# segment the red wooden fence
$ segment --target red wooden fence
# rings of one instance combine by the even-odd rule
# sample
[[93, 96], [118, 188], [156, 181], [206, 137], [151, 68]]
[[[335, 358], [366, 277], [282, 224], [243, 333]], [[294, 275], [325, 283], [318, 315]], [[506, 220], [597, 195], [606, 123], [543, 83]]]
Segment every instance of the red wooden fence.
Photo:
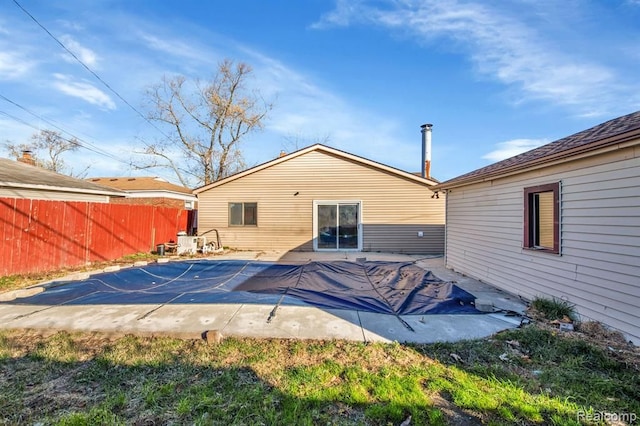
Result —
[[188, 211], [180, 209], [145, 205], [128, 205], [101, 203], [74, 202], [5, 198], [0, 198], [0, 275], [48, 271], [68, 267], [83, 265], [90, 262], [116, 259], [125, 255], [155, 250], [156, 245], [176, 239], [177, 232], [186, 230]]

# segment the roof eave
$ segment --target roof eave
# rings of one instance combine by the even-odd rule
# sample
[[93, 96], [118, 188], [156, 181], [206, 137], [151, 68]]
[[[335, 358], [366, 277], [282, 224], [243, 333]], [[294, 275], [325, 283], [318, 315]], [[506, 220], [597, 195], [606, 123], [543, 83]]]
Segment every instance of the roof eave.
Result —
[[196, 196], [193, 193], [174, 191], [159, 189], [153, 190], [155, 189], [145, 189], [143, 190], [135, 189], [120, 190], [127, 194], [153, 193], [163, 193], [167, 194], [176, 195], [196, 200]]
[[200, 193], [235, 180], [248, 175], [303, 155], [313, 151], [323, 151], [335, 155], [363, 164], [401, 176], [422, 185], [430, 187], [437, 184], [436, 182], [389, 166], [333, 148], [320, 144], [315, 144], [281, 157], [276, 158], [246, 170], [193, 190], [193, 194], [197, 195]]
[[26, 184], [11, 182], [0, 182], [0, 187], [19, 188], [36, 190], [53, 191], [57, 192], [80, 193], [95, 195], [101, 195], [125, 197], [125, 193], [121, 191], [107, 191], [101, 190], [54, 186], [48, 185]]
[[460, 180], [453, 179], [449, 182], [444, 182], [436, 185], [431, 189], [438, 191], [474, 184], [522, 173], [541, 168], [574, 160], [586, 156], [595, 155], [602, 152], [606, 152], [640, 144], [640, 128], [635, 130], [598, 141], [596, 141], [591, 144], [570, 149], [545, 157], [530, 161], [526, 163], [504, 168], [497, 171]]

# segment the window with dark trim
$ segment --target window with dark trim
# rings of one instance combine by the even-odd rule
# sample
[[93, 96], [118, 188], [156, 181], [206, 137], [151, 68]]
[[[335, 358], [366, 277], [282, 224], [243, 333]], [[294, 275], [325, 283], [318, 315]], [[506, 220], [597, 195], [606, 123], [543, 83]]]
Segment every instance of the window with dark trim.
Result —
[[229, 203], [229, 226], [257, 226], [257, 203], [253, 202], [249, 203], [245, 202], [236, 202], [232, 203]]
[[524, 248], [560, 254], [559, 197], [560, 182], [526, 188], [524, 190]]

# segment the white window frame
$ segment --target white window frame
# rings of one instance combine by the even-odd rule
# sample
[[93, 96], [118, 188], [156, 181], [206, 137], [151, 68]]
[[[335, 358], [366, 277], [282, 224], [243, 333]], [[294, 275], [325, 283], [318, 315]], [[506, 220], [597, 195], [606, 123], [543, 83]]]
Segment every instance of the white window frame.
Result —
[[[321, 252], [358, 252], [363, 250], [363, 227], [362, 225], [364, 221], [363, 214], [363, 204], [362, 200], [313, 200], [313, 250]], [[357, 226], [358, 234], [358, 248], [351, 249], [333, 248], [330, 249], [326, 248], [318, 248], [318, 220], [317, 207], [320, 205], [332, 205], [349, 204], [358, 204], [358, 222]]]

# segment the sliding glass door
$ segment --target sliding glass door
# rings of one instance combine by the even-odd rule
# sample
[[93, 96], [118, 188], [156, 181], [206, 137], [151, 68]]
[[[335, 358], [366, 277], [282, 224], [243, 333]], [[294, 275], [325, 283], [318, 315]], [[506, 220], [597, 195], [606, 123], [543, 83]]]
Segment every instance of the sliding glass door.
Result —
[[318, 250], [361, 250], [360, 243], [361, 239], [360, 230], [360, 202], [315, 202], [314, 220], [315, 236], [314, 248]]

